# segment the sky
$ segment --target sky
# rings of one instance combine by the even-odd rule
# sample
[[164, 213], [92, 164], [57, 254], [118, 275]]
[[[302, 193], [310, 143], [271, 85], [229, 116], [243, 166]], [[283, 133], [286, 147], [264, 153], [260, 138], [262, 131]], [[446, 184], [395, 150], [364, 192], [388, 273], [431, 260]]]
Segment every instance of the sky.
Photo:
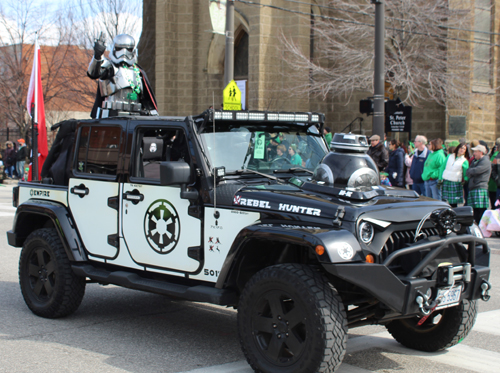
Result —
[[[58, 43], [59, 27], [48, 22], [60, 13], [64, 14], [71, 10], [80, 18], [80, 22], [73, 22], [74, 25], [80, 26], [85, 22], [91, 25], [90, 28], [94, 30], [96, 35], [105, 28], [103, 24], [97, 20], [102, 18], [102, 14], [97, 14], [93, 13], [87, 8], [88, 14], [82, 13], [78, 4], [77, 0], [17, 0], [11, 3], [7, 4], [2, 1], [0, 5], [0, 10], [6, 17], [0, 20], [0, 45], [10, 44], [19, 42], [19, 40], [14, 40], [6, 30], [6, 26], [12, 30], [19, 30], [17, 25], [23, 23], [21, 19], [16, 18], [15, 14], [26, 14], [26, 9], [29, 9], [27, 23], [29, 25], [23, 42], [34, 43], [35, 29], [39, 29], [38, 23], [42, 20], [44, 20], [45, 29], [42, 33], [40, 40], [41, 44], [54, 44]], [[121, 17], [121, 32], [132, 34], [138, 43], [142, 27], [142, 0], [115, 0], [129, 8], [135, 4], [140, 4], [135, 14], [128, 14], [128, 17]], [[93, 5], [106, 2], [108, 0], [82, 0], [84, 5], [90, 4]], [[107, 45], [111, 44], [111, 40], [107, 40]], [[20, 6], [24, 8], [19, 11]], [[14, 34], [19, 34], [19, 32], [14, 32]]]

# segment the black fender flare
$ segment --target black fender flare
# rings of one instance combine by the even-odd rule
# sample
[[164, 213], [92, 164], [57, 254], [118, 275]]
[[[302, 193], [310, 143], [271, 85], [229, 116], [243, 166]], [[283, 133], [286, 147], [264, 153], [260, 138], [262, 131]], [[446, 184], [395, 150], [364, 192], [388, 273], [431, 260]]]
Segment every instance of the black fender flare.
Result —
[[[290, 225], [290, 221], [285, 224], [256, 224], [243, 228], [236, 237], [230, 249], [222, 267], [216, 285], [217, 288], [224, 288], [230, 285], [231, 279], [238, 275], [238, 264], [245, 252], [245, 249], [248, 243], [255, 240], [272, 241], [307, 247], [316, 257], [319, 263], [348, 263], [364, 261], [364, 255], [360, 246], [355, 236], [349, 231], [344, 229], [326, 228]], [[351, 258], [345, 259], [341, 257], [340, 251], [346, 242], [352, 249], [353, 253]], [[314, 250], [319, 244], [325, 248], [324, 255], [318, 255]]]
[[63, 204], [51, 201], [41, 200], [30, 200], [20, 205], [17, 209], [13, 224], [13, 229], [7, 233], [8, 241], [9, 245], [16, 247], [22, 247], [26, 239], [31, 232], [42, 227], [40, 224], [50, 220], [55, 228], [61, 240], [70, 261], [86, 261], [87, 259], [84, 252], [84, 248], [74, 224], [70, 212]]

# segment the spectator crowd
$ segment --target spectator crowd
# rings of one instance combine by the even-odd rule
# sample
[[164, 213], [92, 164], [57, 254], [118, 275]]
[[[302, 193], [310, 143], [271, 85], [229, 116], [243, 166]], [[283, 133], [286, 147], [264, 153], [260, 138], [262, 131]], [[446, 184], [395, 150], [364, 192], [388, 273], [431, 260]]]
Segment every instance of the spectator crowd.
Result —
[[382, 184], [412, 189], [423, 196], [445, 201], [453, 207], [464, 204], [473, 208], [475, 221], [478, 225], [486, 209], [500, 208], [500, 137], [496, 141], [491, 151], [484, 140], [473, 140], [467, 144], [464, 138], [459, 141], [452, 141], [447, 149], [439, 138], [428, 141], [426, 137], [421, 135], [416, 136], [415, 140], [406, 147], [397, 140], [390, 140], [386, 148], [378, 135], [370, 136], [370, 146], [368, 153], [372, 158], [380, 171]]
[[24, 139], [21, 138], [16, 141], [16, 145], [11, 141], [5, 141], [5, 148], [1, 151], [0, 156], [0, 166], [3, 166], [3, 172], [5, 173], [5, 177], [9, 179], [17, 179], [24, 180], [25, 174], [25, 162], [28, 155], [26, 145]]

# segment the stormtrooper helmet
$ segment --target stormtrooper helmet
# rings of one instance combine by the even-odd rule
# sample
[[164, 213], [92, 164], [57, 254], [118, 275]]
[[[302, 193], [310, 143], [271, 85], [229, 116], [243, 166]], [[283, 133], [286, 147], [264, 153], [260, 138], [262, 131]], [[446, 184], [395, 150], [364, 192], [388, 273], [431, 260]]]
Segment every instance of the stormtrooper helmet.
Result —
[[127, 34], [120, 34], [115, 37], [113, 41], [112, 52], [108, 55], [113, 63], [119, 65], [117, 64], [125, 63], [131, 66], [137, 62], [137, 55], [135, 47], [135, 41], [133, 37]]

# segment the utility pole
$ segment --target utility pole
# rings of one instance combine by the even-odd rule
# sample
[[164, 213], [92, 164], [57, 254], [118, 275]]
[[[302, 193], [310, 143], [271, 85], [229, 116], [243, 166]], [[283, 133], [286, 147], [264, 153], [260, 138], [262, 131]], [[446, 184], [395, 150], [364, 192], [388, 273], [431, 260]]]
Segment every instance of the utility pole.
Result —
[[379, 135], [382, 141], [384, 141], [384, 133], [385, 117], [384, 113], [385, 85], [385, 68], [384, 64], [385, 54], [385, 21], [384, 16], [385, 6], [383, 0], [371, 0], [371, 4], [375, 4], [375, 26], [374, 73], [374, 108], [372, 133]]
[[226, 30], [225, 61], [224, 84], [225, 88], [234, 78], [234, 0], [228, 0], [226, 4]]

